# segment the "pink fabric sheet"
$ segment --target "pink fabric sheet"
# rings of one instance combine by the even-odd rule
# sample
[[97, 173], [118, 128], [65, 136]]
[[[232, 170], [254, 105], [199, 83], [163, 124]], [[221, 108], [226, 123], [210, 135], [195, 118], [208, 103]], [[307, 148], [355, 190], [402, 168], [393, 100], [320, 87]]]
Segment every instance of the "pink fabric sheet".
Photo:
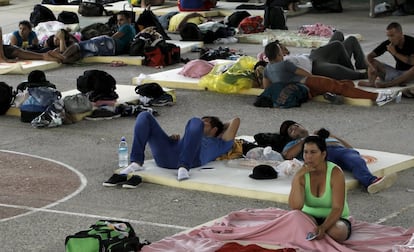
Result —
[[215, 251], [224, 245], [228, 241], [233, 240], [246, 241], [253, 244], [266, 244], [294, 248], [298, 251], [333, 251], [350, 252], [354, 251], [373, 252], [391, 252], [393, 245], [402, 244], [406, 244], [409, 240], [414, 232], [414, 228], [407, 229], [400, 227], [393, 227], [382, 225], [368, 223], [350, 218], [352, 225], [352, 234], [349, 240], [341, 244], [327, 236], [322, 240], [307, 241], [305, 237], [308, 232], [314, 230], [315, 225], [306, 215], [299, 211], [291, 211], [275, 208], [268, 208], [264, 209], [246, 209], [239, 211], [233, 212], [222, 218], [212, 225], [193, 229], [188, 232], [177, 234], [146, 246], [141, 250], [144, 252], [159, 252], [163, 251], [176, 252], [180, 252], [184, 251], [189, 252], [210, 252]]

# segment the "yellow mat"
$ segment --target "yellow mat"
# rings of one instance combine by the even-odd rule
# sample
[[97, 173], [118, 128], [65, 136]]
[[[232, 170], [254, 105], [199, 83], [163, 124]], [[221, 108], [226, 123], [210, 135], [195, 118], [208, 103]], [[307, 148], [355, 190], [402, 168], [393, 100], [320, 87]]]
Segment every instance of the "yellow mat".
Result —
[[[106, 63], [121, 62], [130, 65], [135, 65], [139, 66], [142, 65], [142, 61], [144, 60], [144, 57], [140, 56], [118, 55], [116, 56], [97, 56], [87, 57], [83, 58], [80, 62], [85, 63]], [[201, 48], [205, 45], [202, 41], [185, 41], [171, 40], [167, 40], [168, 43], [171, 43], [176, 45], [180, 47], [180, 53], [185, 53], [189, 52], [194, 48]]]
[[0, 63], [0, 74], [27, 74], [34, 70], [41, 70], [43, 71], [57, 68], [61, 66], [61, 64], [52, 61], [34, 60], [27, 60], [23, 61], [19, 61], [14, 63]]
[[[156, 82], [157, 83], [164, 87], [179, 89], [200, 90], [204, 90], [209, 91], [198, 85], [199, 79], [195, 78], [186, 77], [178, 73], [182, 70], [182, 66], [181, 68], [177, 68], [152, 74], [146, 76], [142, 83]], [[374, 101], [367, 99], [361, 99], [344, 97], [344, 103], [348, 105], [359, 106], [374, 106]], [[242, 90], [236, 94], [251, 95], [260, 95], [263, 91], [263, 89], [255, 88], [248, 89]], [[414, 87], [414, 81], [402, 87], [395, 87], [387, 88], [395, 91], [401, 91], [410, 88]], [[384, 89], [364, 87], [358, 87], [361, 89], [372, 92], [379, 92]], [[317, 96], [313, 98], [314, 101], [325, 102], [329, 103], [321, 96]], [[138, 84], [140, 79], [137, 76], [132, 79], [132, 84]], [[355, 85], [359, 81], [354, 81]], [[224, 59], [219, 61], [224, 62]]]
[[142, 65], [142, 60], [143, 62], [144, 57], [138, 56], [120, 55], [116, 55], [118, 56], [96, 56], [86, 57], [79, 61], [85, 63], [108, 63], [121, 62], [125, 64], [131, 65], [135, 65], [139, 66]]
[[[190, 179], [185, 181], [178, 182], [176, 178], [177, 174], [177, 170], [160, 168], [155, 164], [154, 160], [146, 160], [144, 164], [145, 170], [137, 172], [136, 173], [142, 177], [144, 182], [152, 183], [186, 189], [203, 191], [228, 195], [258, 199], [287, 203], [291, 185], [291, 177], [280, 177], [276, 179], [266, 180], [256, 180], [249, 178], [252, 168], [252, 163], [241, 160], [221, 161], [217, 161], [211, 162], [200, 168], [195, 168], [190, 170]], [[381, 176], [407, 169], [414, 167], [414, 156], [405, 155], [364, 149], [357, 149], [367, 161], [370, 171], [377, 176]], [[346, 173], [346, 183], [347, 189], [355, 188], [360, 184], [353, 178], [351, 174]]]

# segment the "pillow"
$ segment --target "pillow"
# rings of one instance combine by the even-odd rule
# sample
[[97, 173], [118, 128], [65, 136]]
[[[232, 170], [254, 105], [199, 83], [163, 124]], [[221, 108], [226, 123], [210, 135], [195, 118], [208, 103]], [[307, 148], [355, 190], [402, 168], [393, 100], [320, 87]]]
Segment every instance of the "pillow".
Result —
[[199, 59], [194, 59], [196, 60], [192, 60], [186, 64], [184, 66], [180, 72], [178, 73], [180, 74], [187, 77], [194, 78], [200, 78], [210, 72], [214, 66], [213, 64], [208, 61], [203, 60]]

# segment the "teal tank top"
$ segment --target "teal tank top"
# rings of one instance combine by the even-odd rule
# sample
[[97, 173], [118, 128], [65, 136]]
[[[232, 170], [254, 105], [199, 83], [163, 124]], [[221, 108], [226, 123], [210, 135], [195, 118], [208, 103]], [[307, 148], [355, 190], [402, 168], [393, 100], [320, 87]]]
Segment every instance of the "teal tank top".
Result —
[[[305, 174], [305, 201], [302, 210], [304, 212], [315, 217], [322, 218], [326, 218], [330, 214], [332, 206], [332, 191], [330, 186], [332, 169], [337, 165], [328, 161], [327, 164], [327, 172], [325, 186], [325, 190], [324, 194], [320, 197], [316, 197], [311, 193], [310, 180], [310, 174], [308, 173]], [[349, 208], [348, 206], [346, 192], [345, 193], [345, 199], [343, 211], [341, 217], [344, 218], [349, 218]]]

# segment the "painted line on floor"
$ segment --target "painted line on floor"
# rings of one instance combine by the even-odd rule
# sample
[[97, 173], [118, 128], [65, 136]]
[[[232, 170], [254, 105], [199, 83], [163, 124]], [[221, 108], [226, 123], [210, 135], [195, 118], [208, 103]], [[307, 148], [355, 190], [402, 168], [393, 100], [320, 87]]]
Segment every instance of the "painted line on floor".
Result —
[[414, 203], [413, 203], [409, 205], [400, 209], [401, 210], [392, 213], [384, 217], [379, 219], [379, 220], [374, 223], [376, 224], [381, 224], [391, 219], [396, 217], [402, 213], [412, 208], [414, 208]]
[[[73, 216], [84, 217], [100, 219], [110, 219], [128, 222], [130, 223], [146, 225], [161, 227], [174, 228], [174, 229], [185, 230], [190, 229], [190, 227], [186, 227], [182, 226], [150, 222], [142, 221], [130, 219], [121, 218], [104, 216], [98, 215], [81, 213], [65, 211], [49, 209], [45, 208], [35, 208], [26, 206], [3, 204], [0, 203], [0, 207], [7, 207], [11, 208], [27, 210], [31, 211], [31, 213], [36, 212], [41, 212], [58, 214], [69, 215]], [[0, 221], [3, 221], [7, 219], [4, 219]]]
[[[40, 159], [55, 163], [64, 167], [70, 170], [76, 174], [79, 178], [81, 183], [79, 187], [72, 193], [63, 198], [45, 206], [40, 208], [34, 208], [26, 207], [26, 210], [30, 210], [28, 212], [14, 216], [8, 218], [0, 219], [0, 223], [6, 221], [14, 219], [28, 215], [33, 213], [36, 212], [53, 207], [70, 199], [78, 194], [85, 188], [87, 184], [87, 180], [85, 176], [75, 168], [70, 166], [66, 164], [52, 159], [46, 158], [40, 156], [34, 155], [18, 152], [6, 150], [0, 150], [1, 151], [3, 152], [16, 154]], [[0, 204], [1, 205], [7, 206], [7, 204]]]

